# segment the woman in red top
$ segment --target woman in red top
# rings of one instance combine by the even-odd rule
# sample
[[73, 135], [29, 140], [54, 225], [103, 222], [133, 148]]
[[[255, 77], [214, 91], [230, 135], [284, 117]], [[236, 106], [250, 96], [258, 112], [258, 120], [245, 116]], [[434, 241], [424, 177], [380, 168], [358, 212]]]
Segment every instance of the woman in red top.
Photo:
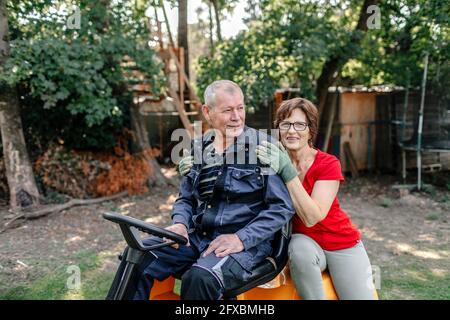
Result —
[[325, 299], [321, 272], [328, 268], [333, 284], [340, 299], [374, 299], [374, 291], [371, 266], [358, 231], [346, 213], [341, 209], [337, 196], [340, 182], [344, 181], [339, 160], [334, 156], [314, 148], [313, 141], [317, 134], [318, 122], [318, 110], [310, 101], [300, 98], [295, 98], [283, 102], [277, 112], [275, 126], [279, 128], [281, 145], [277, 146], [265, 141], [257, 149], [257, 155], [261, 162], [268, 164], [282, 177], [288, 188], [296, 210], [293, 222], [293, 232], [289, 247], [290, 261], [290, 271], [298, 293], [304, 299]]

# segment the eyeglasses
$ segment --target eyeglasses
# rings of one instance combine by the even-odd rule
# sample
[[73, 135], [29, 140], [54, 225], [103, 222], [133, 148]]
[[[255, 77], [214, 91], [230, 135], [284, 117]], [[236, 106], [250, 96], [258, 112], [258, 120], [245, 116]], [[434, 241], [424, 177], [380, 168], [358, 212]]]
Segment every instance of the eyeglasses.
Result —
[[281, 122], [279, 125], [279, 129], [285, 131], [291, 130], [290, 129], [290, 127], [293, 126], [295, 131], [305, 131], [308, 126], [308, 124], [303, 122], [295, 122], [291, 123], [286, 121], [285, 122]]

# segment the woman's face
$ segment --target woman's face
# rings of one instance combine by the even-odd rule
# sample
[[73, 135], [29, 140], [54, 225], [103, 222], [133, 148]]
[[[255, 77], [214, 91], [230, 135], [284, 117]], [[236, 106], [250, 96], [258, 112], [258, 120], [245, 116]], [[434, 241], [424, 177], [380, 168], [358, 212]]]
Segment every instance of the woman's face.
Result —
[[[299, 150], [308, 145], [308, 141], [310, 138], [310, 131], [307, 125], [307, 121], [305, 113], [299, 109], [294, 109], [290, 115], [290, 116], [281, 121], [279, 125], [281, 141], [287, 150], [294, 151]], [[283, 128], [283, 123], [287, 128], [287, 123], [296, 123], [295, 126], [299, 129], [303, 129], [303, 131], [295, 131], [294, 125], [290, 125], [289, 129]]]

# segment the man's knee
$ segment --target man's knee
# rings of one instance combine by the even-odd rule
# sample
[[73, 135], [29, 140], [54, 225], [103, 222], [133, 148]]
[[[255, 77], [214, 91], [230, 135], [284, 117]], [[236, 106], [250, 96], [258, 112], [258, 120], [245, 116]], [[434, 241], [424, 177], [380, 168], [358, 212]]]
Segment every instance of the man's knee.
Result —
[[182, 277], [181, 292], [181, 299], [192, 300], [215, 300], [219, 299], [222, 293], [222, 287], [218, 279], [211, 272], [201, 268], [194, 266], [184, 273]]

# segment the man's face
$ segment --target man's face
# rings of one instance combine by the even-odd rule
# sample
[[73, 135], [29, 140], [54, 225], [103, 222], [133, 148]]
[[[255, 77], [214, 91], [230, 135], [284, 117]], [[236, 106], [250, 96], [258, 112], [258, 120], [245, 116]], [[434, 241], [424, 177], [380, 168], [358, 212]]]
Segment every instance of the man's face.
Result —
[[245, 108], [243, 98], [240, 92], [236, 90], [234, 93], [230, 93], [223, 91], [217, 91], [216, 96], [215, 107], [205, 106], [203, 107], [203, 111], [206, 118], [210, 121], [210, 125], [215, 129], [219, 131], [223, 136], [228, 138], [233, 137], [238, 137], [243, 131], [245, 123]]

